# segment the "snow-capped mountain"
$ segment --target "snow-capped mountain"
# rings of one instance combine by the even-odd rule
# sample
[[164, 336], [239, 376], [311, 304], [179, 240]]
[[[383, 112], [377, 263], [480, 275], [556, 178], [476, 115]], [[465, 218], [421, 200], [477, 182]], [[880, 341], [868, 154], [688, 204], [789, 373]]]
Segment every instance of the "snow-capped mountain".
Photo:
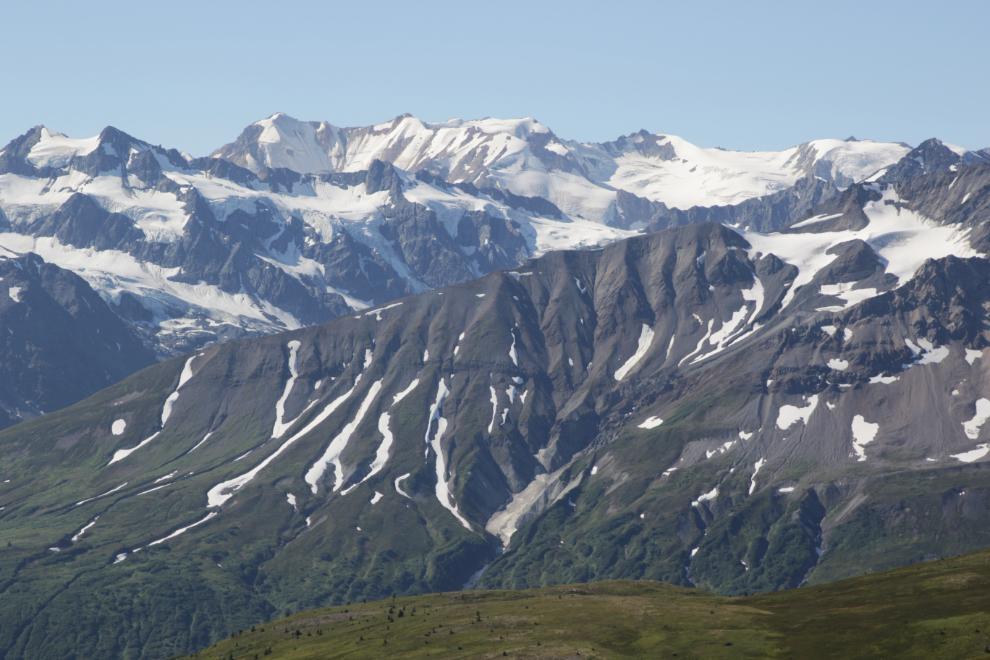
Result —
[[212, 154], [258, 173], [268, 168], [285, 168], [300, 172], [348, 172], [366, 170], [373, 159], [383, 160], [407, 171], [427, 170], [451, 183], [464, 182], [547, 199], [569, 215], [607, 224], [621, 223], [616, 195], [619, 190], [678, 209], [734, 204], [791, 188], [801, 177], [814, 176], [844, 187], [900, 160], [911, 148], [905, 144], [849, 140], [817, 140], [779, 152], [739, 152], [700, 148], [676, 136], [648, 134], [645, 130], [601, 145], [564, 140], [534, 119], [425, 122], [407, 115], [371, 127], [341, 128], [322, 122], [302, 122], [280, 113], [250, 125], [237, 139]]
[[[431, 125], [407, 116], [376, 126], [352, 129], [302, 122], [279, 113], [252, 126], [211, 158], [194, 158], [146, 143], [111, 127], [93, 138], [75, 139], [38, 126], [0, 150], [0, 247], [13, 255], [31, 255], [79, 275], [160, 359], [219, 342], [304, 327], [411, 294], [467, 281], [554, 250], [598, 247], [647, 231], [711, 221], [747, 230], [774, 232], [819, 205], [839, 199], [850, 181], [866, 178], [879, 183], [907, 180], [925, 173], [950, 172], [988, 157], [932, 140], [917, 147], [850, 140], [820, 140], [778, 153], [738, 153], [696, 147], [678, 138], [640, 133], [599, 145], [562, 140], [533, 119], [452, 121]], [[29, 415], [52, 410], [51, 405], [25, 406], [22, 402], [43, 400], [40, 388], [21, 391], [14, 408]], [[84, 387], [64, 405], [94, 392]]]
[[[65, 638], [85, 657], [165, 657], [197, 648], [284, 611], [463, 587], [507, 588], [619, 578], [647, 578], [735, 594], [793, 587], [990, 546], [990, 247], [990, 162], [900, 180], [853, 184], [772, 233], [704, 221], [620, 240], [599, 250], [555, 251], [471, 281], [401, 298], [306, 329], [215, 345], [154, 365], [76, 405], [0, 432], [0, 533], [13, 544], [0, 558], [11, 605], [0, 622], [0, 648], [11, 658], [58, 656]], [[397, 189], [367, 182], [392, 175], [397, 187], [411, 177], [380, 162], [365, 175], [366, 190]]]
[[75, 140], [39, 127], [12, 142], [0, 154], [0, 246], [17, 253], [32, 252], [83, 277], [123, 316], [154, 331], [159, 354], [167, 355], [226, 339], [301, 327], [407, 294], [471, 279], [552, 249], [602, 245], [631, 234], [621, 230], [565, 216], [549, 202], [466, 184], [453, 186], [424, 172], [415, 175], [371, 159], [364, 170], [316, 175], [268, 169], [259, 176], [220, 159], [187, 159], [177, 152], [152, 146], [109, 127], [95, 138]]

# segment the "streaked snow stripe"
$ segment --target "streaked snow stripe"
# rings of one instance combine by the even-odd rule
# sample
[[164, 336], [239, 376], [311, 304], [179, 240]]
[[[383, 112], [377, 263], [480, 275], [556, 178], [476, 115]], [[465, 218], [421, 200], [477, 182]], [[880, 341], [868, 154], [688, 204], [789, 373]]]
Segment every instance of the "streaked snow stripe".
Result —
[[297, 370], [297, 354], [301, 344], [299, 341], [290, 341], [287, 345], [290, 351], [288, 362], [288, 367], [290, 372], [290, 376], [286, 383], [282, 396], [276, 403], [276, 420], [273, 427], [272, 438], [279, 438], [287, 431], [291, 424], [291, 422], [287, 424], [283, 423], [284, 412], [284, 407], [294, 385], [294, 383], [298, 375]]
[[[148, 544], [148, 547], [159, 544], [176, 537], [195, 527], [204, 523], [218, 515], [218, 512], [209, 512], [207, 516], [200, 520], [185, 527], [179, 529], [164, 538], [154, 541]], [[139, 549], [134, 551], [137, 552]]]
[[327, 448], [322, 457], [316, 461], [306, 474], [304, 480], [309, 483], [314, 494], [318, 493], [318, 483], [322, 478], [329, 464], [333, 463], [335, 474], [335, 482], [333, 492], [339, 490], [343, 481], [343, 470], [340, 460], [340, 455], [346, 447], [351, 436], [362, 421], [381, 388], [382, 381], [379, 380], [372, 384], [365, 398], [352, 421], [344, 426]]
[[637, 351], [617, 370], [614, 375], [616, 381], [621, 381], [636, 365], [645, 355], [652, 343], [654, 336], [654, 330], [647, 325], [643, 323], [640, 338], [639, 336]]
[[208, 507], [220, 506], [231, 497], [237, 491], [252, 480], [257, 474], [274, 460], [294, 442], [307, 434], [332, 415], [335, 410], [353, 393], [361, 379], [359, 374], [352, 388], [332, 402], [306, 426], [283, 443], [277, 450], [251, 470], [235, 478], [224, 481], [210, 489], [207, 494]]
[[431, 409], [430, 419], [427, 429], [427, 439], [429, 439], [429, 432], [433, 420], [437, 419], [437, 428], [430, 443], [436, 455], [436, 468], [437, 482], [435, 491], [439, 502], [457, 518], [466, 529], [471, 530], [470, 524], [459, 512], [456, 504], [452, 502], [448, 484], [446, 467], [441, 444], [442, 437], [447, 427], [447, 420], [441, 416], [441, 406], [449, 392], [442, 378], [441, 378], [435, 403]]
[[409, 477], [411, 473], [407, 473], [400, 476], [395, 479], [394, 484], [396, 491], [405, 497], [412, 499], [411, 496], [400, 487], [400, 483]]
[[98, 520], [100, 516], [96, 516], [93, 521], [86, 525], [75, 535], [71, 539], [72, 542], [77, 542], [79, 538], [81, 538], [85, 532], [94, 526]]
[[96, 496], [76, 503], [75, 505], [78, 506], [90, 501], [101, 498], [105, 496], [113, 493], [118, 491], [127, 485], [130, 482], [125, 482], [111, 490], [104, 493]]
[[[369, 473], [358, 483], [363, 483], [383, 469], [389, 457], [389, 451], [394, 439], [389, 427], [390, 420], [390, 416], [388, 412], [383, 412], [379, 419], [378, 428], [383, 436], [383, 440], [377, 449], [376, 456], [370, 468]], [[392, 405], [393, 407], [414, 390], [419, 383], [419, 379], [417, 377], [405, 390], [394, 396]], [[346, 494], [350, 489], [341, 494]]]

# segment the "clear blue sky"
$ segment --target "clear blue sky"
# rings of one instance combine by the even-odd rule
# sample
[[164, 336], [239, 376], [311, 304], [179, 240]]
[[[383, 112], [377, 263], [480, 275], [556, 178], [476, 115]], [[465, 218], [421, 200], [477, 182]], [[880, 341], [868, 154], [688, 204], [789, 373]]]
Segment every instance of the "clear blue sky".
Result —
[[146, 141], [202, 155], [235, 138], [247, 124], [280, 110], [301, 119], [326, 120], [340, 126], [369, 125], [408, 112], [427, 121], [461, 118], [533, 116], [564, 138], [600, 142], [641, 129], [676, 134], [698, 145], [750, 150], [779, 149], [820, 137], [897, 140], [915, 144], [931, 136], [972, 149], [990, 147], [987, 28], [990, 23], [990, 1], [710, 2], [611, 1], [527, 2], [275, 2], [229, 1], [97, 2], [6, 3], [0, 12], [5, 28], [2, 42], [0, 145], [39, 123], [74, 137], [89, 137], [111, 124]]

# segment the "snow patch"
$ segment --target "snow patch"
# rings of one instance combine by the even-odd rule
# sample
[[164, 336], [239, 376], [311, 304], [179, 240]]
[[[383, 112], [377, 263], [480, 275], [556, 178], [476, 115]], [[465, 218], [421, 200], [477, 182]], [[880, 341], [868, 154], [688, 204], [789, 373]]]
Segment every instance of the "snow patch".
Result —
[[874, 439], [879, 430], [879, 424], [866, 422], [865, 418], [861, 415], [855, 415], [852, 421], [853, 447], [855, 453], [858, 457], [858, 461], [866, 461], [865, 445], [871, 443]]
[[291, 375], [287, 381], [282, 395], [276, 404], [276, 419], [271, 438], [279, 438], [288, 430], [295, 420], [288, 423], [283, 423], [284, 411], [285, 403], [292, 390], [295, 381], [298, 376], [297, 369], [297, 354], [301, 344], [299, 341], [290, 341], [287, 345], [290, 351], [288, 362], [288, 367]]
[[374, 495], [371, 499], [369, 504], [373, 505], [375, 504], [382, 499], [383, 495], [382, 493], [375, 491], [374, 490]]
[[786, 430], [793, 426], [799, 420], [807, 425], [809, 418], [816, 408], [819, 400], [818, 394], [810, 397], [806, 398], [807, 405], [801, 408], [791, 405], [787, 405], [781, 406], [778, 413], [777, 424], [779, 429]]
[[827, 365], [830, 369], [838, 371], [843, 371], [849, 367], [849, 361], [840, 359], [834, 358], [828, 361]]
[[116, 436], [122, 435], [124, 433], [126, 426], [126, 421], [122, 419], [118, 419], [113, 422], [111, 428], [112, 434]]
[[974, 416], [971, 420], [962, 423], [966, 436], [971, 439], [977, 439], [979, 435], [981, 427], [990, 417], [990, 400], [983, 398], [979, 398], [975, 403], [975, 407], [976, 411]]
[[707, 501], [711, 501], [717, 498], [718, 494], [718, 488], [716, 485], [712, 490], [707, 493], [700, 495], [696, 500], [691, 503], [692, 507], [696, 507], [700, 505], [700, 503]]
[[659, 426], [664, 422], [660, 417], [651, 416], [638, 426], [638, 428], [647, 429], [651, 429], [655, 428]]
[[[990, 453], [990, 444], [985, 443], [979, 445], [971, 451], [949, 456], [963, 462], [970, 463], [980, 459]], [[936, 459], [926, 459], [933, 462]]]
[[971, 365], [975, 364], [975, 360], [980, 359], [982, 356], [983, 351], [981, 350], [965, 349], [965, 358], [967, 362]]

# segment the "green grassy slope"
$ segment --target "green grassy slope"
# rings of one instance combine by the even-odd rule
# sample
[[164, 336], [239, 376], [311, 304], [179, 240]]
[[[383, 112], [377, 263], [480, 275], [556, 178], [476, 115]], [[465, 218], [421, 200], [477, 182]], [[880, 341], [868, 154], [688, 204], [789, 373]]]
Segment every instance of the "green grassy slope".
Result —
[[187, 658], [218, 660], [263, 658], [296, 660], [346, 658], [825, 658], [969, 658], [990, 656], [990, 551], [909, 566], [829, 584], [749, 597], [728, 598], [662, 583], [618, 581], [520, 591], [476, 591], [411, 597], [304, 612], [241, 632]]

